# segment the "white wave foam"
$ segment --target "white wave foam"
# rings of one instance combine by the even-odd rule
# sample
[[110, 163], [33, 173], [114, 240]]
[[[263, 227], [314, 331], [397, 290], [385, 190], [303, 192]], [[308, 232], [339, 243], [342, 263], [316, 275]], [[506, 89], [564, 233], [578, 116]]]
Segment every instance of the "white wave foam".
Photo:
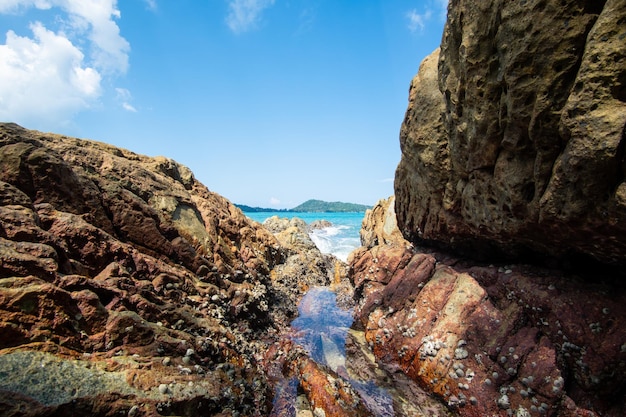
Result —
[[313, 230], [309, 234], [312, 240], [321, 252], [327, 254], [331, 254], [346, 263], [349, 254], [355, 249], [360, 246], [360, 239], [352, 237], [345, 237], [349, 232], [350, 227], [342, 225], [334, 226]]

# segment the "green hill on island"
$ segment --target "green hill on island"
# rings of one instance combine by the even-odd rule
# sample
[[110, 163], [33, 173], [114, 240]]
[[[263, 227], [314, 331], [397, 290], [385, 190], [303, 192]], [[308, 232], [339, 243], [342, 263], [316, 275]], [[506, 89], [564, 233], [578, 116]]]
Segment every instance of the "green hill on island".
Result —
[[363, 212], [372, 207], [366, 205], [342, 202], [328, 202], [320, 200], [311, 199], [291, 209], [276, 209], [256, 207], [251, 207], [246, 205], [236, 204], [243, 212]]

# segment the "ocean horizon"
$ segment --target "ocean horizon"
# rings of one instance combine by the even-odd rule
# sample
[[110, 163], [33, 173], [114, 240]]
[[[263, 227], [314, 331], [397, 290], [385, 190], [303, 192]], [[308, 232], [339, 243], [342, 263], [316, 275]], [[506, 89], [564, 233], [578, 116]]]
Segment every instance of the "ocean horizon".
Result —
[[319, 220], [325, 220], [331, 223], [331, 226], [312, 230], [309, 233], [310, 237], [323, 254], [331, 254], [346, 263], [349, 254], [354, 250], [361, 246], [360, 237], [360, 231], [365, 212], [297, 212], [269, 211], [267, 212], [243, 212], [247, 217], [262, 224], [267, 219], [274, 216], [290, 219], [296, 217], [304, 221], [309, 224]]

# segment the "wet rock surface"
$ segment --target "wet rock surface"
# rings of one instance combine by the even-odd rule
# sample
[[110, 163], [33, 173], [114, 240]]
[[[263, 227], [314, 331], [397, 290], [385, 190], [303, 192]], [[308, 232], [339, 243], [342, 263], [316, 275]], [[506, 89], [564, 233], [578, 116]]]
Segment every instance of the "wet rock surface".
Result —
[[0, 125], [0, 416], [76, 415], [269, 415], [273, 406], [274, 388], [263, 357], [297, 313], [296, 306], [306, 288], [334, 280], [334, 265], [297, 231], [276, 230], [278, 237], [246, 217], [235, 206], [197, 181], [189, 169], [167, 158], [143, 156], [105, 144], [27, 130], [13, 124]]
[[395, 193], [399, 228], [411, 242], [432, 245], [489, 261], [498, 256], [513, 259], [556, 258], [581, 265], [592, 260], [623, 265], [626, 260], [624, 193], [624, 153], [626, 114], [624, 82], [626, 74], [626, 10], [623, 0], [583, 1], [534, 0], [515, 2], [500, 0], [481, 1], [455, 0], [449, 2], [449, 12], [440, 49], [424, 60], [411, 86], [408, 107], [400, 135], [402, 158], [396, 172]]
[[626, 290], [618, 278], [598, 272], [592, 279], [525, 264], [485, 265], [451, 256], [431, 249], [416, 248], [407, 241], [400, 240], [369, 248], [363, 247], [352, 254], [351, 275], [357, 298], [355, 327], [363, 331], [367, 342], [378, 361], [394, 367], [446, 403], [451, 411], [462, 416], [510, 415], [585, 416], [623, 416], [626, 412], [626, 332], [620, 324], [626, 316]]

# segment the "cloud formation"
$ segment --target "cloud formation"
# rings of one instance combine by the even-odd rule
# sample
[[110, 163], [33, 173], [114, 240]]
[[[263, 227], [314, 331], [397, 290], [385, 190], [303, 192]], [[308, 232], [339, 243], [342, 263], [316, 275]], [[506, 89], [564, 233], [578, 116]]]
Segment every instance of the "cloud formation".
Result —
[[117, 100], [121, 103], [121, 107], [126, 110], [130, 112], [137, 112], [136, 108], [129, 103], [132, 98], [130, 91], [124, 88], [116, 88]]
[[408, 28], [412, 33], [423, 32], [429, 20], [435, 15], [441, 20], [445, 21], [447, 13], [448, 0], [430, 0], [424, 11], [420, 14], [415, 8], [406, 13], [406, 17], [408, 20]]
[[408, 27], [411, 32], [415, 32], [419, 29], [420, 31], [424, 30], [425, 26], [425, 21], [429, 20], [432, 14], [431, 10], [426, 10], [423, 14], [417, 13], [415, 8], [407, 13], [407, 17], [409, 21]]
[[229, 0], [229, 11], [226, 20], [227, 25], [234, 33], [238, 34], [243, 33], [256, 28], [261, 18], [261, 15], [264, 10], [272, 6], [275, 2], [275, 0]]
[[156, 0], [144, 0], [148, 9], [152, 11], [154, 11], [158, 8]]
[[[50, 12], [55, 31], [48, 28], [40, 21], [31, 22], [29, 26], [32, 36], [18, 36], [14, 30], [7, 30], [5, 43], [0, 45], [0, 98], [0, 119], [27, 124], [64, 124], [76, 113], [94, 105], [103, 92], [101, 83], [104, 76], [119, 76], [127, 71], [130, 46], [122, 36], [115, 20], [121, 18], [115, 0], [5, 0], [0, 2], [0, 13], [22, 13], [32, 8]], [[59, 15], [58, 10], [51, 9], [60, 9], [64, 14]]]

